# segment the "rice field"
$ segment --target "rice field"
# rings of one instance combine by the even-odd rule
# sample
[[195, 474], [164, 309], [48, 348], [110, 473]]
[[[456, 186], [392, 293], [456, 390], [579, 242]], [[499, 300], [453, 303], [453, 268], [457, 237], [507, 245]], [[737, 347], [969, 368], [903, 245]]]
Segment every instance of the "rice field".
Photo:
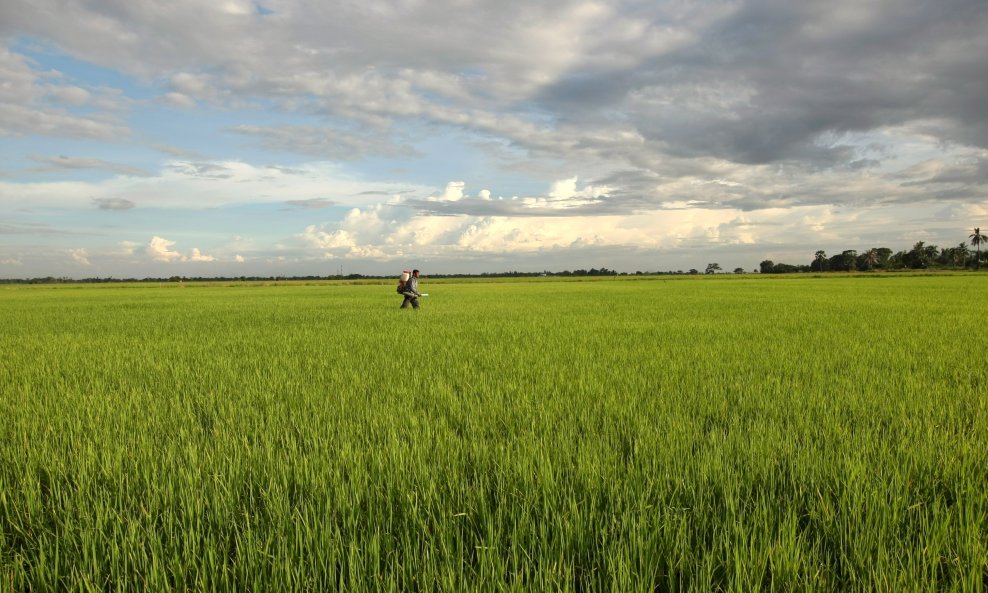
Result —
[[988, 587], [988, 361], [984, 335], [986, 275], [959, 275], [792, 278], [745, 276], [487, 282], [421, 281], [427, 297], [419, 311], [401, 310], [391, 283], [0, 286], [0, 591], [985, 591]]

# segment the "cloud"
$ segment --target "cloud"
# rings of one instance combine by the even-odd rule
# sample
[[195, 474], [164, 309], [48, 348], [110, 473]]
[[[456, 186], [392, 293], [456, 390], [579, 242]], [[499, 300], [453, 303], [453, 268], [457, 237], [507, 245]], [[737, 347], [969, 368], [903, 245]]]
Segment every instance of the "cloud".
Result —
[[77, 170], [84, 169], [101, 170], [127, 176], [148, 177], [153, 174], [143, 169], [123, 164], [109, 162], [99, 159], [83, 157], [70, 157], [62, 155], [55, 157], [30, 156], [33, 161], [48, 165], [44, 170], [57, 170], [62, 169]]
[[118, 248], [114, 253], [114, 255], [118, 255], [126, 257], [132, 256], [136, 253], [137, 249], [141, 244], [136, 242], [130, 241], [122, 241], [117, 244]]
[[168, 240], [158, 236], [154, 236], [149, 242], [145, 249], [146, 254], [154, 261], [166, 263], [179, 262], [211, 262], [216, 261], [216, 257], [204, 254], [197, 248], [192, 248], [188, 256], [184, 255], [177, 251], [171, 249], [177, 242]]
[[285, 126], [279, 127], [265, 127], [249, 125], [241, 125], [228, 130], [235, 133], [259, 139], [262, 145], [267, 149], [308, 155], [327, 160], [340, 161], [350, 161], [363, 159], [371, 156], [396, 157], [408, 158], [420, 154], [410, 145], [394, 141], [389, 135], [365, 129], [353, 133], [326, 127]]
[[214, 90], [212, 87], [209, 77], [203, 74], [196, 74], [185, 72], [180, 72], [172, 76], [171, 85], [175, 92], [180, 93], [186, 96], [199, 97], [208, 97], [214, 94]]
[[146, 253], [150, 256], [152, 260], [159, 262], [168, 262], [181, 261], [184, 257], [178, 252], [170, 249], [175, 243], [175, 241], [171, 241], [154, 235], [146, 247]]
[[9, 235], [67, 235], [78, 234], [72, 231], [66, 231], [51, 227], [45, 224], [33, 223], [4, 223], [0, 222], [0, 235], [6, 234]]
[[176, 92], [168, 92], [161, 98], [164, 102], [172, 106], [187, 109], [191, 109], [195, 107], [196, 103], [195, 99], [184, 94]]
[[93, 198], [93, 201], [100, 210], [127, 210], [135, 207], [134, 202], [124, 198]]
[[91, 264], [87, 250], [83, 248], [82, 248], [68, 250], [73, 261], [82, 265], [86, 266], [90, 266]]
[[433, 189], [406, 183], [367, 181], [354, 178], [331, 163], [303, 163], [291, 168], [278, 166], [257, 166], [237, 161], [196, 161], [174, 160], [165, 163], [160, 171], [149, 177], [119, 176], [97, 181], [35, 182], [0, 182], [0, 207], [29, 203], [36, 207], [87, 208], [94, 204], [93, 196], [123, 196], [143, 208], [184, 209], [201, 209], [243, 204], [295, 202], [291, 205], [298, 208], [303, 203], [312, 206], [322, 204], [328, 194], [338, 197], [341, 206], [366, 206], [375, 203], [382, 193], [393, 196], [401, 192], [426, 195]]
[[394, 249], [387, 247], [395, 242], [395, 235], [400, 233], [409, 234], [409, 227], [397, 218], [398, 213], [394, 207], [384, 204], [377, 204], [369, 209], [352, 208], [340, 223], [328, 226], [308, 225], [298, 237], [307, 246], [320, 250], [327, 256], [336, 257], [377, 257], [385, 259], [399, 255]]
[[[91, 115], [76, 115], [57, 104], [77, 106], [90, 101], [90, 92], [77, 86], [57, 84], [43, 81], [44, 77], [52, 78], [54, 73], [37, 73], [22, 55], [12, 52], [6, 47], [0, 47], [0, 79], [5, 82], [0, 87], [0, 136], [38, 135], [83, 138], [109, 138], [125, 136], [129, 131], [116, 117], [107, 111], [97, 112]], [[0, 40], [4, 39], [0, 29]]]
[[576, 193], [576, 185], [578, 178], [574, 176], [573, 178], [557, 181], [553, 183], [549, 191], [549, 196], [553, 198], [564, 199], [571, 197]]
[[196, 150], [164, 144], [156, 143], [149, 146], [151, 148], [158, 151], [180, 160], [201, 160], [205, 157]]
[[52, 87], [47, 94], [49, 98], [57, 102], [75, 106], [80, 106], [89, 103], [92, 99], [92, 94], [81, 87], [73, 86]]
[[189, 256], [183, 259], [183, 261], [198, 262], [209, 262], [217, 260], [215, 257], [203, 254], [202, 254], [198, 248], [193, 248]]
[[903, 185], [908, 187], [914, 185], [927, 186], [937, 184], [953, 184], [985, 186], [988, 182], [988, 151], [984, 151], [976, 155], [951, 161], [947, 161], [943, 159], [932, 159], [919, 163], [896, 174], [896, 177], [904, 179]]
[[[843, 0], [828, 5], [760, 0], [703, 4], [564, 1], [550, 5], [518, 1], [465, 3], [449, 0], [422, 3], [325, 6], [301, 0], [280, 2], [272, 19], [247, 3], [162, 15], [143, 5], [122, 12], [79, 5], [55, 7], [54, 0], [40, 0], [4, 13], [7, 29], [53, 40], [76, 56], [141, 77], [168, 75], [167, 101], [188, 107], [198, 100], [233, 108], [270, 104], [282, 111], [326, 115], [335, 125], [269, 126], [245, 123], [232, 131], [260, 139], [265, 147], [337, 160], [415, 155], [415, 143], [397, 135], [394, 121], [425, 121], [497, 139], [537, 157], [595, 161], [660, 173], [665, 158], [714, 158], [747, 165], [791, 161], [818, 168], [868, 163], [856, 145], [842, 141], [841, 135], [923, 122], [940, 139], [984, 147], [988, 122], [981, 107], [988, 94], [984, 61], [988, 12], [981, 0], [948, 0], [945, 7], [918, 0], [868, 4]], [[431, 34], [437, 21], [451, 23], [442, 35]]]
[[[380, 203], [371, 208], [351, 210], [341, 222], [309, 226], [296, 236], [304, 250], [313, 250], [328, 259], [391, 261], [411, 259], [456, 262], [460, 265], [478, 261], [553, 262], [566, 261], [566, 254], [610, 254], [641, 262], [645, 253], [662, 254], [666, 262], [684, 261], [688, 256], [719, 259], [747, 268], [764, 258], [796, 262], [807, 254], [806, 237], [813, 237], [813, 248], [842, 249], [897, 245], [887, 237], [889, 228], [899, 223], [898, 233], [905, 237], [959, 234], [958, 221], [986, 212], [978, 204], [945, 212], [935, 200], [876, 203], [853, 210], [811, 200], [777, 206], [765, 204], [750, 210], [745, 199], [732, 206], [727, 199], [636, 211], [584, 214], [578, 209], [563, 216], [550, 215], [555, 210], [539, 201], [579, 200], [596, 193], [594, 184], [582, 185], [571, 177], [551, 184], [544, 198], [483, 199], [466, 197], [466, 188], [458, 182], [447, 183], [448, 197], [460, 198], [446, 201], [413, 200], [411, 205], [456, 205], [457, 213], [444, 216], [409, 214], [404, 201], [397, 204]], [[486, 209], [491, 204], [511, 204], [513, 208], [535, 210], [530, 216], [481, 214], [470, 214], [467, 203]], [[740, 183], [720, 180], [708, 184], [713, 192], [736, 191]], [[944, 221], [933, 226], [929, 220]]]
[[337, 205], [337, 202], [324, 198], [309, 198], [311, 199], [299, 200], [289, 200], [284, 203], [290, 206], [303, 209], [321, 209], [331, 207]]
[[452, 181], [447, 183], [444, 191], [438, 195], [430, 196], [426, 201], [455, 202], [461, 200], [464, 196], [464, 192], [465, 182], [461, 181]]
[[493, 197], [491, 191], [486, 189], [479, 191], [475, 197], [467, 197], [465, 190], [466, 184], [461, 181], [448, 182], [444, 191], [424, 199], [409, 199], [401, 201], [404, 205], [414, 208], [421, 214], [443, 215], [506, 216], [586, 216], [596, 214], [613, 214], [623, 208], [607, 201], [608, 187], [589, 184], [578, 190], [576, 177], [554, 182], [546, 194], [539, 196], [529, 196]]
[[234, 162], [205, 162], [175, 161], [170, 164], [170, 168], [175, 172], [188, 177], [194, 178], [215, 180], [228, 179], [234, 177], [237, 171], [246, 168], [246, 164]]
[[388, 261], [413, 256], [420, 258], [438, 258], [494, 256], [508, 254], [532, 254], [576, 248], [599, 247], [631, 247], [637, 249], [670, 248], [708, 228], [737, 217], [737, 213], [725, 211], [708, 211], [701, 223], [697, 212], [683, 211], [672, 215], [653, 214], [647, 217], [533, 217], [523, 218], [494, 216], [414, 217], [396, 226], [379, 226], [379, 217], [361, 215], [352, 217], [338, 228], [332, 230], [311, 225], [299, 236], [307, 245], [333, 258], [353, 258], [374, 257]]
[[[689, 221], [696, 213], [671, 214], [657, 212], [650, 216], [583, 214], [571, 211], [567, 216], [555, 216], [561, 202], [584, 203], [588, 195], [596, 195], [593, 185], [578, 189], [576, 179], [555, 182], [545, 198], [491, 198], [488, 191], [473, 198], [465, 197], [465, 182], [448, 182], [444, 191], [426, 200], [413, 200], [392, 204], [380, 203], [368, 209], [353, 208], [340, 223], [333, 225], [309, 225], [298, 237], [304, 244], [334, 258], [376, 257], [387, 260], [403, 257], [411, 253], [450, 256], [457, 254], [531, 253], [575, 247], [600, 246], [619, 246], [656, 247], [663, 244], [675, 244], [675, 239], [655, 234], [656, 218], [666, 220], [677, 218]], [[455, 204], [458, 208], [451, 216], [408, 215], [407, 205], [424, 208], [436, 204]], [[710, 211], [706, 215], [719, 223], [737, 217], [737, 213]], [[459, 207], [468, 203], [475, 204], [484, 214], [470, 214], [470, 208]], [[498, 205], [511, 205], [501, 214], [487, 214]], [[516, 215], [523, 210], [532, 210], [526, 217]], [[677, 235], [688, 234], [676, 227]], [[686, 222], [690, 230], [696, 225]]]

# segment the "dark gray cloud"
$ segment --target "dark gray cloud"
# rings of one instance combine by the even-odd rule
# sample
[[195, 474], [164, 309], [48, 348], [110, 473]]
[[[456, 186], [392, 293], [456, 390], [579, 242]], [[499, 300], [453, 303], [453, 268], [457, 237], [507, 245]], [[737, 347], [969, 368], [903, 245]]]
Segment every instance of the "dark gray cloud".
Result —
[[130, 200], [123, 198], [93, 198], [93, 202], [100, 210], [128, 210], [135, 207], [135, 203]]
[[859, 146], [841, 142], [841, 135], [922, 121], [941, 139], [988, 147], [988, 51], [988, 4], [980, 0], [950, 0], [934, 3], [921, 0], [870, 3], [762, 0], [749, 0], [733, 15], [697, 31], [696, 41], [671, 53], [653, 57], [625, 71], [571, 74], [543, 90], [538, 102], [546, 110], [562, 110], [564, 121], [579, 121], [601, 110], [618, 113], [647, 139], [660, 143], [669, 154], [687, 157], [712, 156], [746, 164], [791, 160], [824, 167], [861, 161]]
[[42, 170], [49, 171], [65, 169], [70, 170], [100, 170], [128, 176], [141, 177], [150, 177], [154, 174], [142, 168], [120, 163], [116, 163], [94, 158], [84, 157], [72, 157], [62, 155], [54, 157], [36, 156], [29, 157], [34, 161], [46, 165]]
[[291, 200], [284, 202], [288, 205], [295, 208], [306, 209], [321, 209], [334, 206], [338, 204], [337, 202], [324, 198], [311, 198], [313, 199], [297, 200]]
[[[0, 32], [27, 33], [51, 39], [85, 59], [139, 74], [173, 72], [172, 85], [189, 97], [238, 107], [256, 98], [279, 101], [279, 108], [332, 116], [345, 127], [243, 125], [233, 131], [258, 138], [265, 147], [343, 161], [370, 156], [414, 156], [414, 141], [388, 136], [394, 119], [421, 119], [471, 130], [543, 157], [613, 159], [616, 169], [633, 163], [641, 167], [665, 157], [718, 158], [744, 164], [792, 161], [819, 168], [873, 165], [850, 135], [888, 126], [921, 125], [939, 139], [977, 146], [988, 145], [988, 35], [988, 5], [982, 0], [800, 0], [752, 0], [693, 3], [622, 0], [595, 3], [573, 0], [549, 3], [510, 1], [399, 3], [380, 1], [323, 4], [314, 0], [280, 1], [264, 16], [249, 2], [218, 3], [205, 10], [176, 10], [165, 19], [154, 2], [111, 0], [96, 5], [76, 0], [37, 0], [3, 3]], [[646, 143], [619, 140], [604, 144], [590, 136], [635, 131]]]

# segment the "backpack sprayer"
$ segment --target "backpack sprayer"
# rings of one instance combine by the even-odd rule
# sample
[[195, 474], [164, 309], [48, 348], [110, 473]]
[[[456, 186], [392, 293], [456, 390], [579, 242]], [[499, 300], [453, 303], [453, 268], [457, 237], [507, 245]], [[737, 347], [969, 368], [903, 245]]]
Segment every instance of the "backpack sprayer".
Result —
[[[411, 270], [404, 270], [400, 276], [399, 283], [397, 288], [397, 292], [401, 294], [405, 294], [404, 288], [407, 282], [411, 276]], [[419, 293], [419, 297], [427, 297], [430, 295], [427, 293]]]

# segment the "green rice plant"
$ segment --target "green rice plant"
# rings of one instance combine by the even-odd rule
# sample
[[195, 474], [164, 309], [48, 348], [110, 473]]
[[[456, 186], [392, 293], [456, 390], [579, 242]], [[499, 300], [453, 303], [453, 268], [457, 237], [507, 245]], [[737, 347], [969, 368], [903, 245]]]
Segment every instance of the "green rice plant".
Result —
[[430, 283], [421, 311], [400, 311], [390, 284], [316, 283], [9, 287], [0, 295], [0, 591], [188, 590], [193, 591], [984, 591], [988, 580], [988, 428], [985, 357], [976, 341], [988, 278], [979, 275], [901, 276], [812, 278], [716, 277]]

